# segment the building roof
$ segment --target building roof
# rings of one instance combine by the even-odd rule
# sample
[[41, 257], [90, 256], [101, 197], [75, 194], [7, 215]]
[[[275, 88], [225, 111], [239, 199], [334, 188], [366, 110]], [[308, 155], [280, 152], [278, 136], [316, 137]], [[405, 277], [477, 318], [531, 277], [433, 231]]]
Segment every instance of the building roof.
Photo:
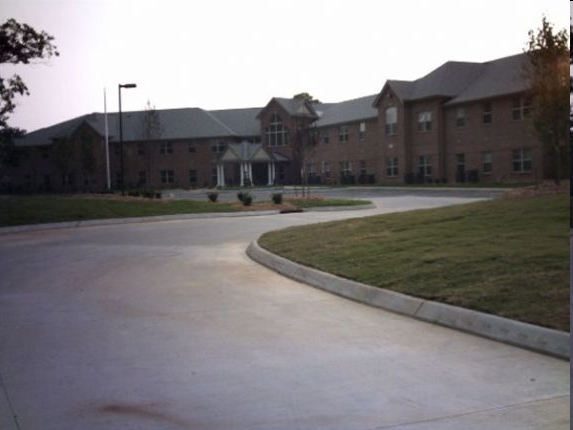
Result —
[[[390, 87], [402, 101], [411, 101], [434, 97], [442, 97], [452, 99], [446, 104], [452, 104], [522, 92], [527, 89], [526, 83], [520, 76], [521, 67], [527, 59], [526, 54], [520, 54], [483, 63], [457, 62], [448, 62], [421, 78], [413, 81], [388, 80], [385, 85]], [[378, 104], [383, 91], [381, 91], [374, 101], [374, 105]]]
[[260, 134], [260, 124], [256, 117], [263, 108], [247, 108], [243, 109], [239, 109], [217, 110], [209, 111], [210, 114], [225, 124], [239, 136], [256, 136]]
[[323, 127], [337, 124], [341, 124], [361, 120], [376, 118], [378, 114], [377, 108], [373, 107], [373, 103], [378, 94], [376, 94], [367, 96], [333, 104], [323, 104], [318, 106], [317, 109], [324, 109], [321, 116], [314, 124], [318, 127]]
[[[157, 110], [158, 127], [154, 134], [155, 138], [165, 140], [230, 137], [251, 137], [260, 133], [258, 122], [255, 118], [261, 108], [240, 109], [209, 112], [199, 108], [183, 108], [180, 109]], [[92, 113], [28, 133], [23, 137], [16, 140], [17, 146], [35, 146], [50, 145], [54, 139], [71, 137], [81, 125], [85, 123], [94, 129], [100, 136], [105, 136], [105, 115], [101, 113]], [[122, 120], [123, 140], [127, 142], [145, 140], [147, 134], [145, 125], [146, 111], [122, 112]], [[109, 135], [110, 140], [119, 140], [119, 114], [115, 112], [107, 114]]]
[[475, 79], [461, 92], [447, 104], [456, 104], [476, 100], [495, 97], [527, 91], [528, 87], [526, 80], [521, 75], [522, 70], [528, 59], [526, 54], [520, 54], [511, 56], [484, 63], [482, 73]]

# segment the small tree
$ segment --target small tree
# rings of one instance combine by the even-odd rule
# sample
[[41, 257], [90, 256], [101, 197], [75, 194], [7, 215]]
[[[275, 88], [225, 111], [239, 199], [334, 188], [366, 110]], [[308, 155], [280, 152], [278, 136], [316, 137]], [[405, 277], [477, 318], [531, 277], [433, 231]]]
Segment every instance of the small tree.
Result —
[[318, 144], [318, 139], [316, 130], [310, 123], [311, 119], [303, 117], [295, 119], [295, 128], [292, 142], [294, 169], [300, 172], [300, 181], [302, 189], [302, 196], [305, 197], [310, 195], [310, 189], [308, 185], [308, 176], [306, 170], [306, 162]]
[[543, 16], [541, 28], [529, 31], [529, 38], [525, 52], [529, 61], [524, 67], [523, 73], [529, 84], [532, 103], [532, 123], [536, 134], [542, 143], [552, 165], [551, 174], [556, 184], [559, 184], [563, 176], [563, 162], [566, 155], [566, 134], [567, 108], [565, 96], [565, 91], [567, 83], [567, 72], [566, 55], [569, 50], [568, 36], [566, 30], [554, 31], [553, 26]]
[[148, 178], [151, 178], [152, 149], [151, 146], [153, 141], [160, 139], [163, 133], [163, 128], [157, 111], [154, 104], [153, 106], [148, 99], [145, 109], [145, 113], [143, 117], [143, 124], [142, 124], [145, 143], [147, 175]]

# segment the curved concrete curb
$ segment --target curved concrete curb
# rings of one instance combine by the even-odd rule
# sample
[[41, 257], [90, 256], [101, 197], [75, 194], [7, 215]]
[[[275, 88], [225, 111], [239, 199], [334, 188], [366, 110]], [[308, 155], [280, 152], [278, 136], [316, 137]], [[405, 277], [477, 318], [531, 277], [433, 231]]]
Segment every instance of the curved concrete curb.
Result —
[[0, 235], [32, 231], [72, 228], [94, 226], [141, 223], [164, 221], [189, 220], [190, 219], [220, 218], [243, 217], [253, 216], [274, 215], [280, 213], [277, 209], [268, 211], [236, 212], [222, 212], [195, 214], [182, 214], [144, 217], [120, 218], [101, 219], [39, 224], [5, 227], [0, 227]]
[[260, 247], [256, 239], [248, 246], [247, 255], [253, 260], [281, 274], [296, 280], [352, 300], [433, 323], [460, 330], [509, 344], [555, 356], [564, 359], [570, 360], [570, 333], [563, 332], [454, 306], [413, 297], [349, 280], [337, 276], [304, 266], [274, 254]]
[[[65, 222], [49, 223], [4, 227], [0, 227], [0, 235], [44, 230], [74, 228], [81, 227], [98, 226], [166, 221], [187, 220], [193, 219], [242, 217], [272, 215], [280, 214], [280, 210], [267, 210], [265, 211], [221, 212], [194, 214], [181, 214], [143, 217], [117, 218], [73, 221]], [[375, 204], [364, 204], [366, 205], [348, 206], [336, 206], [309, 208], [303, 209], [303, 212], [318, 211], [344, 211], [349, 210], [372, 209], [376, 208]]]

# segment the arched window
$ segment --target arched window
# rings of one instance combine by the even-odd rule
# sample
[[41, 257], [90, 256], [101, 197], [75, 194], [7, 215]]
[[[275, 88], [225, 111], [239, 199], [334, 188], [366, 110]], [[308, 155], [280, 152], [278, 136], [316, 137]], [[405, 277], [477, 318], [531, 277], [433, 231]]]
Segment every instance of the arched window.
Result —
[[269, 146], [281, 146], [286, 145], [287, 139], [287, 129], [283, 125], [281, 117], [275, 112], [271, 115], [269, 123], [269, 127], [266, 128], [267, 142]]
[[385, 112], [385, 130], [386, 136], [392, 136], [397, 134], [397, 117], [398, 113], [397, 111], [397, 107], [388, 107]]

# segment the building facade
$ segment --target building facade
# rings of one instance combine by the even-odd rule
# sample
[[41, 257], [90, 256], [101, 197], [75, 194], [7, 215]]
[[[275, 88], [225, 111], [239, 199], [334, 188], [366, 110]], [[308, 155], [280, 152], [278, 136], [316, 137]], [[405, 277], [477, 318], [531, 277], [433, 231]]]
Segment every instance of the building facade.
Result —
[[108, 171], [110, 188], [181, 188], [289, 184], [305, 181], [311, 184], [373, 184], [489, 182], [532, 182], [549, 176], [548, 161], [541, 144], [532, 131], [527, 86], [519, 76], [526, 56], [521, 54], [484, 63], [448, 62], [416, 81], [388, 80], [377, 94], [337, 103], [311, 103], [300, 99], [272, 98], [265, 107], [211, 111], [196, 108], [122, 113], [123, 145], [119, 143], [119, 119], [117, 113], [107, 114], [109, 149], [106, 154], [105, 116], [100, 113], [90, 114], [27, 134], [15, 144], [20, 154], [18, 165], [3, 168], [0, 186], [1, 192], [41, 192], [98, 191], [108, 188]]

